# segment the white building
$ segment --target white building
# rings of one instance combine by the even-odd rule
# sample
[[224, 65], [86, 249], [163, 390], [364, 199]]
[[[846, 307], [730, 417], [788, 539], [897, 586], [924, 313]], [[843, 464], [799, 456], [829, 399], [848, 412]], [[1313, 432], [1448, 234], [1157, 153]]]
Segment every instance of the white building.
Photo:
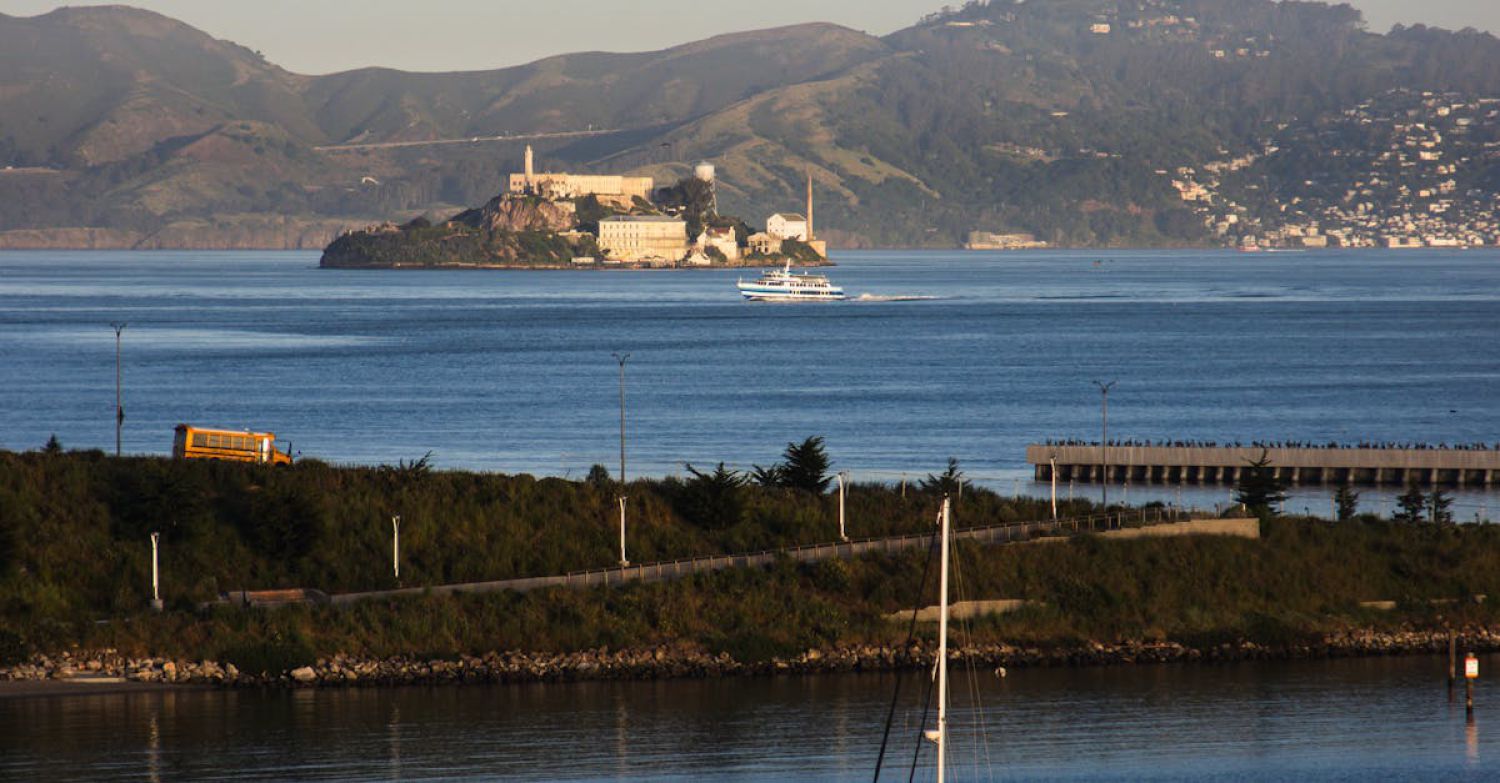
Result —
[[719, 228], [709, 227], [699, 236], [697, 244], [706, 251], [709, 248], [717, 249], [727, 260], [732, 261], [740, 259], [740, 250], [734, 228]]
[[766, 233], [777, 239], [784, 240], [790, 239], [805, 242], [808, 238], [808, 221], [804, 216], [790, 213], [777, 213], [768, 218], [766, 224]]
[[662, 216], [611, 216], [600, 220], [598, 245], [613, 259], [629, 262], [657, 260], [675, 262], [681, 259], [689, 249], [686, 222], [678, 218]]

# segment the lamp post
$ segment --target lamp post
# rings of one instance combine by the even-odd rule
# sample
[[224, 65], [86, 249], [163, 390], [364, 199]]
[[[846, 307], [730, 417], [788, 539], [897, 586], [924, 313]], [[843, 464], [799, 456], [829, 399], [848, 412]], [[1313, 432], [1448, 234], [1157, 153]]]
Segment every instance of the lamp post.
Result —
[[116, 417], [116, 457], [122, 456], [122, 428], [125, 415], [123, 410], [122, 395], [122, 380], [121, 343], [122, 333], [128, 324], [124, 322], [110, 324], [116, 333], [116, 390], [117, 394]]
[[152, 569], [151, 573], [153, 596], [150, 607], [155, 611], [162, 611], [163, 603], [159, 594], [159, 532], [152, 532], [150, 536], [152, 555]]
[[1108, 398], [1109, 391], [1116, 385], [1116, 381], [1105, 382], [1094, 381], [1094, 384], [1101, 390], [1102, 408], [1101, 461], [1102, 473], [1101, 478], [1102, 504], [1105, 508], [1107, 514], [1108, 502], [1107, 490], [1109, 481], [1108, 440], [1107, 436], [1108, 430], [1107, 426]]
[[1049, 456], [1049, 470], [1051, 505], [1051, 514], [1054, 522], [1058, 519], [1057, 498], [1056, 456], [1054, 453]]
[[625, 364], [632, 354], [628, 353], [611, 353], [619, 365], [619, 419], [620, 441], [620, 464], [619, 479], [622, 489], [626, 483], [626, 439], [625, 416]]
[[394, 577], [399, 584], [400, 579], [399, 562], [399, 529], [402, 517], [399, 515], [393, 515], [391, 520], [393, 529], [393, 546], [392, 553]]
[[838, 486], [839, 513], [838, 516], [840, 541], [846, 542], [849, 540], [846, 534], [845, 519], [846, 491], [846, 484], [847, 472], [842, 471], [837, 474]]
[[627, 496], [622, 494], [618, 499], [620, 520], [619, 524], [620, 534], [619, 542], [620, 550], [620, 567], [628, 567], [630, 564], [626, 555], [626, 510]]

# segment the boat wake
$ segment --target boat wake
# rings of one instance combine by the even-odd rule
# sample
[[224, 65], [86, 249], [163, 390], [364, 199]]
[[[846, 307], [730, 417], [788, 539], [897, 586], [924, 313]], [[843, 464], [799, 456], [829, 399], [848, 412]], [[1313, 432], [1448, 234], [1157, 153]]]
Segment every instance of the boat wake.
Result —
[[869, 294], [868, 293], [857, 296], [854, 301], [861, 302], [886, 302], [919, 301], [936, 300], [943, 297], [927, 295], [885, 295]]

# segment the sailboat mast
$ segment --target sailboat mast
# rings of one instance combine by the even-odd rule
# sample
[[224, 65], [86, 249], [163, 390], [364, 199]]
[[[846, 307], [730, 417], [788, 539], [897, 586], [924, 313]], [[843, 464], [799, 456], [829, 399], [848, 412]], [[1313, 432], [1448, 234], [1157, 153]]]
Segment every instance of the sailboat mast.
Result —
[[945, 777], [947, 686], [947, 667], [949, 604], [948, 595], [951, 504], [949, 499], [945, 497], [942, 509], [941, 530], [940, 579], [940, 612], [938, 666], [938, 684], [937, 749], [937, 783], [944, 783]]

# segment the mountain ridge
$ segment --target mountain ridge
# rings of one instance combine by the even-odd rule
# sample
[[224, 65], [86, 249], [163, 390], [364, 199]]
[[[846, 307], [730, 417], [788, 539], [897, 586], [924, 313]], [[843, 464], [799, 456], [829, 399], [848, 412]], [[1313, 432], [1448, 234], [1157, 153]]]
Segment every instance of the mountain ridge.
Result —
[[[60, 9], [34, 17], [0, 16], [0, 247], [36, 243], [50, 231], [150, 238], [173, 225], [211, 225], [219, 214], [345, 228], [455, 210], [493, 197], [529, 142], [543, 168], [681, 178], [702, 158], [717, 163], [725, 210], [754, 216], [799, 206], [809, 172], [818, 188], [820, 227], [844, 246], [955, 246], [972, 230], [1030, 233], [1052, 244], [1089, 246], [1226, 244], [1239, 239], [1221, 205], [1190, 200], [1177, 186], [1189, 170], [1263, 152], [1285, 128], [1319, 124], [1396, 88], [1482, 100], [1500, 92], [1500, 41], [1487, 34], [1413, 26], [1372, 34], [1348, 6], [1263, 0], [1062, 0], [1025, 4], [973, 2], [879, 38], [829, 22], [730, 33], [645, 53], [580, 52], [494, 70], [423, 74], [373, 67], [315, 76], [287, 72], [251, 50], [153, 12], [121, 6]], [[1240, 219], [1266, 237], [1286, 230], [1266, 192], [1286, 201], [1314, 196], [1279, 168], [1255, 162], [1252, 173], [1275, 179], [1237, 193]], [[1483, 145], [1469, 145], [1463, 167], [1488, 200], [1500, 175]], [[1480, 138], [1499, 120], [1479, 114], [1462, 132]], [[472, 139], [473, 143], [387, 148], [380, 144]], [[284, 246], [285, 234], [270, 232], [266, 246]], [[594, 135], [548, 138], [546, 134], [587, 130]], [[371, 145], [321, 153], [319, 146]], [[1411, 192], [1433, 189], [1413, 179]]]

